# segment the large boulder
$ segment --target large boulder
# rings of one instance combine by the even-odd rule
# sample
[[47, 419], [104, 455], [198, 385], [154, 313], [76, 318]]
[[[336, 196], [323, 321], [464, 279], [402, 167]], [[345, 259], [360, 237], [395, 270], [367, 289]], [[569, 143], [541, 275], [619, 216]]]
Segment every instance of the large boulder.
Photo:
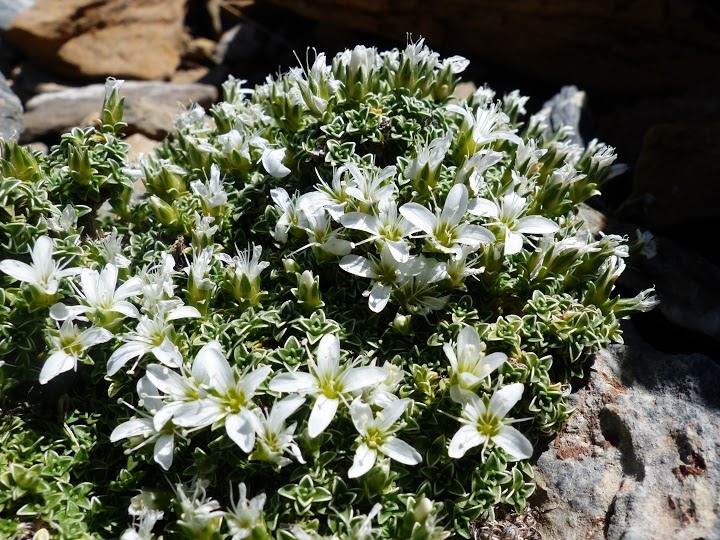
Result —
[[538, 527], [544, 538], [635, 540], [654, 538], [720, 539], [720, 366], [717, 359], [697, 354], [663, 354], [643, 342], [630, 326], [626, 324], [626, 345], [612, 346], [597, 355], [587, 385], [571, 397], [576, 410], [564, 430], [539, 457], [534, 471], [538, 489], [534, 497], [541, 516]]
[[547, 2], [532, 0], [517, 0], [510, 2], [499, 0], [448, 0], [441, 2], [420, 2], [416, 0], [319, 0], [299, 2], [295, 0], [264, 0], [264, 2], [282, 6], [308, 17], [342, 27], [378, 34], [397, 41], [404, 41], [407, 32], [412, 32], [415, 39], [424, 35], [433, 49], [445, 49], [451, 54], [468, 54], [557, 83], [572, 80], [582, 87], [640, 95], [682, 91], [703, 81], [720, 81], [717, 65], [718, 45], [720, 41], [720, 9], [716, 3], [694, 0], [668, 2], [664, 0], [642, 0], [631, 2], [574, 0]]
[[37, 0], [0, 0], [0, 30], [5, 30], [16, 16], [22, 12], [30, 8]]
[[0, 72], [0, 137], [4, 139], [17, 138], [23, 129], [23, 108], [19, 99], [13, 92], [4, 76]]
[[[175, 117], [182, 109], [196, 103], [206, 107], [213, 103], [218, 97], [217, 87], [210, 85], [197, 83], [181, 84], [162, 82], [128, 81], [121, 88], [121, 95], [126, 96], [124, 121], [128, 124], [128, 131], [142, 133], [152, 138], [160, 139], [172, 130]], [[35, 96], [26, 103], [25, 130], [22, 135], [22, 140], [28, 142], [58, 135], [76, 126], [86, 125], [100, 114], [104, 95], [104, 84], [94, 84], [78, 88], [68, 88]]]
[[101, 2], [94, 0], [39, 0], [36, 4], [13, 19], [5, 34], [7, 40], [21, 48], [30, 58], [59, 75], [75, 79], [100, 79], [108, 75], [136, 79], [168, 79], [178, 66], [182, 49], [183, 22], [185, 14], [185, 0], [108, 0]]

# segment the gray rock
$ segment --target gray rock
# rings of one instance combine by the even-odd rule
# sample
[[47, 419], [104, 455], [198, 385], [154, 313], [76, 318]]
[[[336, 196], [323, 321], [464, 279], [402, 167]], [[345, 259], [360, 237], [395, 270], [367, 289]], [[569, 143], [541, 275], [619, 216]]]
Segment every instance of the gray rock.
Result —
[[587, 385], [571, 397], [576, 410], [565, 429], [540, 456], [535, 467], [538, 490], [534, 498], [542, 515], [537, 528], [547, 539], [606, 539], [610, 540], [695, 538], [720, 539], [720, 366], [715, 359], [696, 354], [674, 355], [660, 353], [642, 341], [628, 323], [625, 327], [626, 345], [613, 346], [597, 355]]
[[3, 139], [16, 138], [23, 130], [23, 107], [18, 97], [13, 93], [4, 76], [0, 72], [0, 135]]
[[0, 0], [0, 29], [4, 30], [8, 28], [9, 24], [17, 15], [33, 6], [36, 2], [36, 0]]
[[574, 133], [570, 140], [577, 144], [584, 145], [584, 137], [588, 139], [587, 135], [589, 127], [590, 115], [587, 105], [587, 97], [585, 92], [580, 90], [575, 86], [571, 85], [562, 87], [560, 92], [544, 103], [543, 108], [551, 108], [550, 118], [549, 116], [550, 129], [554, 131], [564, 126], [569, 126], [574, 129]]
[[[189, 84], [179, 84], [160, 82], [128, 81], [121, 88], [121, 95], [125, 96], [125, 121], [129, 126], [129, 131], [142, 133], [154, 138], [162, 138], [173, 129], [174, 115], [193, 102], [207, 107], [217, 99], [217, 88], [211, 85], [195, 83]], [[94, 84], [88, 86], [64, 89], [35, 96], [26, 103], [25, 130], [22, 135], [22, 140], [30, 141], [60, 134], [73, 127], [87, 125], [92, 117], [96, 117], [100, 114], [104, 95], [104, 84]]]

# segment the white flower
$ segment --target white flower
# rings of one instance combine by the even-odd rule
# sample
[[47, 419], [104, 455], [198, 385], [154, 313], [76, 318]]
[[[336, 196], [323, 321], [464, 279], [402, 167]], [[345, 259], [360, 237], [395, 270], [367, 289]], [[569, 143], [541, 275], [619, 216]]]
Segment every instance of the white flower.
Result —
[[381, 170], [376, 169], [373, 167], [362, 170], [356, 164], [349, 162], [345, 166], [351, 176], [347, 184], [346, 193], [360, 203], [359, 208], [366, 209], [375, 204], [392, 197], [396, 187], [394, 183], [386, 181], [397, 173], [395, 166], [388, 166]]
[[156, 497], [154, 493], [148, 491], [140, 490], [140, 494], [133, 497], [128, 510], [128, 514], [133, 516], [133, 526], [125, 530], [119, 540], [154, 540], [154, 536], [152, 531], [156, 523], [164, 517], [164, 512], [155, 508], [155, 501]]
[[352, 249], [352, 245], [350, 241], [337, 237], [337, 231], [332, 230], [332, 224], [326, 212], [312, 214], [306, 213], [308, 225], [304, 228], [308, 235], [310, 242], [301, 249], [309, 247], [317, 247], [333, 255], [340, 256], [347, 255]]
[[135, 365], [131, 368], [132, 372], [140, 359], [150, 352], [160, 361], [174, 367], [178, 367], [175, 352], [176, 348], [171, 339], [174, 331], [172, 322], [182, 318], [193, 318], [201, 316], [197, 309], [190, 306], [178, 305], [170, 311], [163, 310], [151, 317], [142, 314], [135, 330], [122, 337], [125, 343], [115, 350], [108, 360], [107, 367], [107, 376], [112, 376], [131, 360], [135, 360]]
[[247, 489], [245, 484], [241, 482], [238, 486], [239, 495], [237, 501], [231, 495], [231, 511], [225, 513], [226, 520], [232, 540], [240, 540], [251, 537], [253, 530], [258, 526], [262, 526], [263, 511], [263, 507], [266, 501], [266, 496], [263, 492], [249, 500], [247, 498]]
[[428, 257], [418, 256], [414, 261], [420, 270], [414, 275], [401, 275], [399, 279], [400, 283], [396, 290], [396, 301], [412, 313], [424, 314], [441, 309], [445, 306], [449, 296], [441, 296], [438, 292], [435, 284], [449, 277], [447, 270], [447, 264]]
[[227, 205], [228, 197], [225, 191], [223, 183], [220, 177], [220, 170], [217, 164], [212, 163], [210, 177], [206, 183], [199, 180], [192, 181], [190, 185], [193, 192], [201, 197], [203, 206], [209, 214], [215, 209]]
[[169, 305], [175, 305], [177, 300], [173, 298], [175, 289], [174, 278], [175, 273], [174, 269], [175, 265], [175, 261], [172, 255], [166, 253], [163, 258], [162, 262], [151, 267], [142, 269], [138, 274], [142, 282], [142, 307], [149, 314], [154, 314], [169, 310]]
[[482, 146], [500, 140], [507, 140], [517, 144], [522, 140], [511, 130], [507, 126], [509, 119], [507, 115], [500, 111], [497, 104], [488, 105], [487, 108], [482, 107], [478, 107], [474, 114], [466, 107], [462, 107], [452, 104], [446, 107], [448, 111], [462, 115], [464, 128], [471, 130], [471, 137], [477, 147]]
[[304, 402], [306, 398], [296, 395], [292, 395], [274, 403], [269, 414], [258, 409], [254, 411], [257, 418], [255, 427], [256, 431], [256, 450], [250, 455], [250, 459], [269, 461], [281, 467], [291, 462], [284, 454], [289, 453], [293, 455], [299, 463], [305, 463], [298, 446], [294, 440], [294, 435], [297, 425], [296, 423], [286, 427], [285, 423], [288, 417], [294, 413]]
[[371, 235], [366, 241], [378, 241], [387, 246], [394, 259], [399, 262], [407, 262], [410, 257], [410, 250], [404, 239], [417, 230], [410, 222], [398, 213], [397, 203], [393, 199], [380, 203], [378, 217], [361, 212], [350, 212], [343, 215], [340, 219], [341, 224], [345, 227], [365, 232]]
[[443, 349], [451, 365], [450, 373], [451, 379], [451, 386], [450, 391], [452, 399], [462, 404], [468, 395], [473, 395], [480, 383], [507, 360], [506, 354], [498, 352], [485, 356], [486, 345], [481, 342], [478, 332], [474, 327], [466, 326], [459, 333], [456, 345], [454, 349], [451, 344], [444, 344]]
[[283, 160], [285, 159], [286, 152], [286, 148], [274, 149], [266, 148], [263, 152], [261, 159], [263, 166], [268, 173], [275, 178], [283, 178], [291, 173], [290, 169], [283, 164]]
[[380, 454], [387, 456], [394, 460], [407, 465], [417, 465], [422, 461], [422, 457], [412, 446], [396, 437], [395, 433], [400, 427], [395, 423], [404, 413], [411, 400], [407, 398], [392, 402], [374, 416], [370, 406], [357, 399], [352, 402], [350, 409], [352, 420], [359, 434], [360, 444], [356, 450], [352, 466], [348, 471], [348, 477], [356, 478], [365, 474], [372, 468]]
[[451, 146], [453, 135], [452, 131], [448, 130], [444, 136], [433, 139], [430, 143], [419, 148], [417, 154], [408, 164], [402, 175], [409, 179], [414, 180], [419, 178], [423, 175], [427, 175], [429, 184], [433, 184], [439, 168], [445, 158], [447, 152]]
[[219, 530], [224, 515], [218, 502], [207, 495], [206, 490], [207, 483], [196, 478], [193, 483], [190, 495], [186, 494], [185, 489], [181, 484], [177, 484], [175, 488], [181, 511], [180, 519], [178, 521], [190, 538], [194, 537], [201, 538], [207, 535], [207, 531]]
[[296, 195], [292, 199], [284, 188], [272, 188], [270, 194], [272, 199], [282, 212], [280, 217], [277, 221], [273, 235], [275, 239], [282, 243], [287, 242], [287, 233], [293, 227], [303, 227], [307, 225], [307, 220]]
[[317, 363], [311, 356], [308, 360], [310, 372], [296, 371], [277, 375], [270, 381], [269, 388], [275, 392], [294, 392], [315, 395], [316, 399], [308, 421], [308, 433], [311, 438], [316, 437], [326, 429], [335, 416], [341, 400], [350, 393], [382, 381], [386, 376], [385, 371], [375, 366], [354, 367], [357, 361], [340, 365], [340, 342], [336, 336], [326, 333], [320, 341], [317, 352]]
[[123, 236], [118, 234], [117, 229], [113, 228], [111, 232], [107, 233], [101, 238], [94, 242], [105, 262], [112, 264], [118, 268], [126, 268], [130, 266], [130, 261], [123, 253], [122, 240]]
[[239, 302], [251, 305], [256, 305], [263, 294], [260, 277], [261, 272], [269, 266], [269, 262], [260, 260], [263, 250], [262, 245], [253, 245], [246, 249], [238, 252], [236, 256], [232, 258], [225, 254], [219, 254], [218, 259], [225, 263], [230, 265], [231, 270], [230, 283], [234, 297]]
[[68, 318], [74, 318], [81, 314], [86, 314], [96, 325], [108, 327], [117, 320], [126, 317], [139, 318], [139, 310], [126, 299], [138, 295], [142, 292], [142, 280], [137, 277], [132, 277], [116, 289], [118, 274], [118, 269], [112, 264], [108, 264], [99, 272], [84, 267], [80, 272], [81, 289], [75, 293], [83, 304], [74, 306], [67, 306], [61, 303], [51, 306], [50, 316], [57, 320], [64, 320]]
[[419, 204], [411, 202], [403, 205], [400, 209], [400, 213], [411, 223], [425, 233], [435, 248], [443, 252], [462, 256], [461, 244], [476, 247], [484, 243], [489, 243], [495, 240], [494, 235], [484, 227], [463, 222], [468, 206], [468, 190], [463, 184], [456, 184], [449, 192], [442, 211], [436, 210], [434, 213]]
[[374, 280], [369, 296], [368, 302], [371, 310], [377, 313], [381, 312], [386, 306], [389, 300], [392, 289], [392, 285], [405, 276], [418, 274], [422, 269], [417, 259], [408, 259], [404, 262], [400, 262], [392, 255], [393, 249], [387, 241], [381, 249], [380, 258], [377, 259], [371, 255], [367, 258], [350, 254], [342, 258], [339, 264], [342, 269], [354, 275]]
[[110, 442], [116, 442], [123, 439], [131, 439], [133, 446], [125, 452], [132, 452], [148, 444], [153, 443], [153, 458], [164, 470], [168, 470], [173, 463], [174, 438], [177, 433], [174, 425], [170, 421], [159, 424], [152, 417], [162, 408], [163, 404], [158, 395], [158, 390], [148, 377], [142, 377], [137, 384], [137, 392], [146, 411], [135, 410], [140, 417], [134, 417], [116, 427], [110, 435]]
[[201, 348], [193, 363], [192, 370], [193, 378], [200, 383], [206, 395], [194, 401], [189, 401], [174, 411], [173, 420], [177, 426], [199, 428], [211, 425], [217, 426], [224, 425], [227, 434], [245, 453], [251, 453], [255, 443], [255, 418], [253, 412], [255, 406], [252, 400], [259, 387], [272, 371], [269, 366], [261, 366], [249, 373], [239, 374], [231, 368], [222, 351], [220, 344], [216, 341], [212, 341]]
[[64, 265], [53, 260], [53, 240], [46, 236], [41, 236], [36, 241], [30, 253], [32, 261], [31, 265], [20, 261], [7, 259], [0, 262], [0, 270], [16, 280], [30, 284], [46, 295], [54, 295], [58, 292], [60, 279], [77, 274], [81, 270], [77, 268], [63, 269]]
[[460, 421], [463, 425], [453, 437], [449, 445], [448, 454], [451, 458], [462, 458], [468, 450], [480, 445], [487, 446], [490, 442], [501, 448], [515, 459], [527, 459], [532, 456], [533, 448], [529, 440], [520, 432], [509, 425], [517, 420], [505, 420], [506, 415], [520, 399], [524, 390], [523, 383], [514, 383], [503, 387], [495, 392], [486, 405], [483, 399], [475, 395], [465, 401]]
[[456, 174], [456, 183], [463, 183], [464, 179], [467, 178], [467, 183], [472, 191], [477, 194], [485, 185], [485, 179], [484, 174], [488, 169], [500, 161], [504, 157], [504, 153], [495, 151], [488, 149], [484, 149], [475, 153], [468, 159], [463, 164], [458, 170]]
[[527, 210], [526, 199], [515, 193], [509, 193], [501, 198], [499, 203], [483, 198], [478, 198], [474, 200], [469, 210], [472, 214], [484, 217], [492, 217], [498, 220], [495, 224], [500, 226], [504, 233], [504, 255], [511, 255], [521, 251], [526, 234], [541, 235], [553, 233], [559, 230], [559, 225], [550, 219], [537, 215], [522, 216]]
[[78, 216], [74, 206], [67, 204], [61, 213], [58, 208], [54, 206], [50, 207], [53, 216], [47, 219], [48, 228], [56, 232], [69, 233], [75, 230]]
[[385, 379], [372, 386], [364, 388], [359, 397], [366, 403], [374, 406], [385, 407], [398, 399], [396, 393], [403, 380], [406, 373], [400, 366], [393, 364], [386, 360], [381, 367], [386, 373]]
[[450, 280], [453, 288], [462, 288], [466, 278], [470, 276], [476, 276], [484, 272], [484, 267], [478, 267], [479, 261], [478, 257], [472, 260], [468, 261], [468, 256], [474, 252], [473, 248], [466, 246], [462, 246], [461, 256], [450, 259], [446, 264], [446, 270], [447, 276]]
[[94, 345], [107, 342], [114, 336], [106, 329], [94, 327], [82, 330], [77, 327], [68, 319], [59, 327], [59, 336], [51, 338], [53, 343], [53, 351], [45, 362], [39, 376], [39, 384], [45, 384], [50, 380], [58, 375], [71, 369], [76, 370], [78, 360], [83, 357], [88, 348]]

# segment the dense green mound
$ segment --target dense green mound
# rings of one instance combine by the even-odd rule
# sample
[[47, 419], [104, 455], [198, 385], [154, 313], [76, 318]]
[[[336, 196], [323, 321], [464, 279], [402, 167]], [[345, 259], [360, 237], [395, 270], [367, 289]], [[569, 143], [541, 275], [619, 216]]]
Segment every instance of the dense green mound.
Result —
[[[539, 438], [557, 432], [568, 418], [569, 377], [581, 374], [591, 353], [621, 337], [617, 319], [655, 304], [649, 291], [627, 300], [612, 292], [631, 250], [625, 238], [584, 233], [576, 209], [613, 174], [614, 150], [594, 140], [586, 149], [568, 142], [569, 129], [549, 130], [546, 110], [525, 119], [526, 98], [514, 92], [499, 98], [484, 86], [466, 101], [452, 104], [450, 96], [467, 61], [459, 56], [442, 60], [420, 41], [399, 52], [356, 47], [328, 61], [319, 53], [310, 65], [270, 79], [252, 92], [233, 78], [224, 85], [224, 100], [206, 113], [197, 105], [177, 117], [176, 129], [155, 155], [127, 164], [119, 81], [108, 81], [103, 114], [96, 127], [73, 130], [45, 157], [7, 141], [2, 148], [0, 196], [0, 321], [3, 365], [0, 382], [0, 534], [24, 538], [44, 529], [61, 538], [107, 537], [140, 538], [413, 538], [470, 537], [471, 524], [503, 503], [521, 509], [533, 488], [529, 459]], [[133, 179], [142, 179], [147, 195], [133, 195]]]

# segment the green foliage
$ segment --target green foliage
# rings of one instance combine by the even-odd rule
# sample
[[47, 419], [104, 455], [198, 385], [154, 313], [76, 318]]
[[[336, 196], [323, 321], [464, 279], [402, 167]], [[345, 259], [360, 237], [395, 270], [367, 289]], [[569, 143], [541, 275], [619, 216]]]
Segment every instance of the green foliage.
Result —
[[[156, 153], [135, 165], [127, 162], [119, 81], [108, 80], [102, 116], [95, 127], [71, 130], [46, 158], [12, 142], [3, 142], [0, 163], [0, 439], [0, 535], [22, 538], [44, 529], [57, 538], [303, 538], [469, 539], [473, 521], [490, 518], [498, 504], [522, 509], [533, 489], [530, 461], [535, 442], [560, 430], [572, 411], [567, 400], [571, 377], [581, 375], [594, 351], [622, 339], [617, 319], [655, 305], [649, 291], [621, 299], [613, 289], [630, 252], [626, 239], [583, 232], [576, 209], [612, 175], [613, 150], [595, 140], [585, 149], [568, 142], [569, 129], [549, 130], [546, 110], [525, 119], [527, 99], [514, 92], [499, 99], [485, 86], [461, 104], [450, 97], [467, 61], [458, 56], [442, 60], [420, 42], [384, 54], [362, 46], [275, 77], [251, 91], [232, 77], [223, 87], [225, 99], [206, 112], [197, 105], [178, 116], [175, 130]], [[131, 193], [135, 178], [145, 183], [145, 196]]]

